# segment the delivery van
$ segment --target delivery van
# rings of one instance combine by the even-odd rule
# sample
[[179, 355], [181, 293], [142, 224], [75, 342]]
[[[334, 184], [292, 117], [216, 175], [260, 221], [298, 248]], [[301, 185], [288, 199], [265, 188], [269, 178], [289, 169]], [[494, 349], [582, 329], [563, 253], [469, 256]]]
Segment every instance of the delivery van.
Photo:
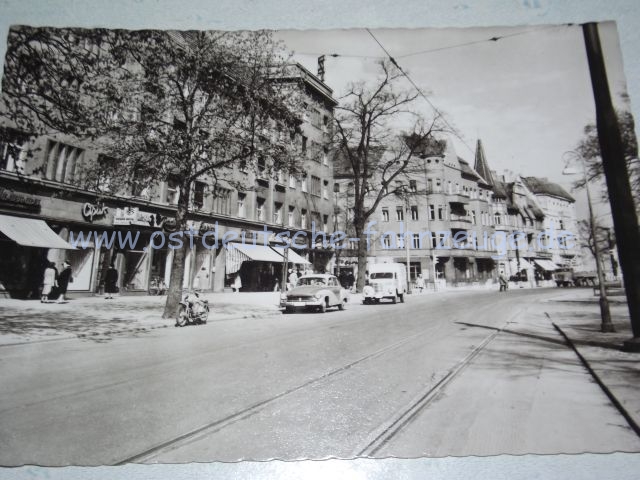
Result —
[[407, 284], [407, 280], [406, 265], [399, 263], [382, 263], [370, 265], [366, 284], [363, 291], [364, 297], [363, 304], [377, 303], [382, 299], [390, 299], [392, 303], [403, 302], [408, 289]]

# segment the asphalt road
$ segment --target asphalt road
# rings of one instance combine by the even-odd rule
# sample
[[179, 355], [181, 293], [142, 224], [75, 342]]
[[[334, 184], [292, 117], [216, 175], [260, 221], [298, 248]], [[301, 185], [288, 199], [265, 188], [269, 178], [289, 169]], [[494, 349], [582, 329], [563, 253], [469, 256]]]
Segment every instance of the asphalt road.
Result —
[[[556, 291], [540, 289], [532, 290], [462, 292], [409, 296], [405, 304], [351, 305], [344, 312], [304, 313], [210, 323], [196, 327], [161, 329], [135, 337], [123, 337], [104, 344], [73, 340], [0, 347], [0, 465], [106, 465], [127, 462], [187, 462], [283, 459], [351, 458], [355, 456], [413, 456], [428, 453], [425, 424], [434, 423], [416, 415], [414, 429], [406, 414], [433, 388], [496, 333], [492, 328], [470, 328], [466, 323], [501, 328]], [[398, 436], [378, 446], [387, 431], [407, 419], [407, 425]], [[447, 444], [456, 445], [455, 438], [438, 437], [438, 455], [447, 455]], [[456, 416], [445, 410], [438, 418], [443, 427], [456, 422]], [[477, 396], [483, 396], [482, 383], [476, 379]]]

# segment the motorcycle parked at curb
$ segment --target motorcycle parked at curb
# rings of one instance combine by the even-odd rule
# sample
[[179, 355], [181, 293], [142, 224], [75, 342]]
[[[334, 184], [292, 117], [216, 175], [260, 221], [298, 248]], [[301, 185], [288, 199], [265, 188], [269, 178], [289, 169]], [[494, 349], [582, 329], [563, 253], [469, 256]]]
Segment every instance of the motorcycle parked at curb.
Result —
[[181, 327], [187, 325], [193, 325], [206, 324], [210, 310], [208, 300], [200, 298], [200, 295], [196, 292], [190, 292], [183, 292], [183, 296], [180, 302], [176, 319], [175, 327]]

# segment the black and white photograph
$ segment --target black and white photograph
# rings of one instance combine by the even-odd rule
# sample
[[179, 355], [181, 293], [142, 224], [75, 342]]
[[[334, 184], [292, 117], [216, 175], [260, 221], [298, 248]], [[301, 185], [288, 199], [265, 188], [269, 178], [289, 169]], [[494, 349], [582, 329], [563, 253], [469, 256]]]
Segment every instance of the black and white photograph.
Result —
[[615, 21], [468, 28], [361, 28], [322, 30], [136, 29], [15, 24], [6, 33], [0, 105], [0, 467], [56, 467], [286, 460], [426, 458], [640, 452], [640, 168], [634, 120]]

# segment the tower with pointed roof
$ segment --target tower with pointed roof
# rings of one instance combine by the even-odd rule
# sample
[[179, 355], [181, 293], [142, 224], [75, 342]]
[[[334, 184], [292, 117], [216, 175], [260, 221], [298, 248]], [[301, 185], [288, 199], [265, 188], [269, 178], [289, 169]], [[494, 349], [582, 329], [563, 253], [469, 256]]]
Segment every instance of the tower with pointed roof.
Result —
[[489, 186], [494, 186], [494, 182], [491, 171], [488, 165], [482, 144], [482, 141], [478, 138], [476, 148], [474, 169], [486, 182]]

